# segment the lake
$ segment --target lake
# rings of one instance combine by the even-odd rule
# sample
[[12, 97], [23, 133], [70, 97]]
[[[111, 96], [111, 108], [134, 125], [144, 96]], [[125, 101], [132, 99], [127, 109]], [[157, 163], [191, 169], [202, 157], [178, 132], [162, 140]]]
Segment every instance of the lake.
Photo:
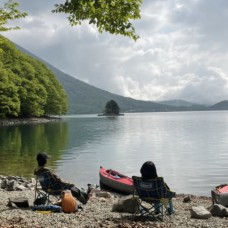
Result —
[[207, 111], [203, 112], [176, 112], [154, 113], [137, 113], [116, 117], [99, 117], [95, 115], [84, 115], [64, 116], [61, 121], [44, 124], [0, 127], [0, 175], [18, 175], [28, 177], [33, 177], [33, 172], [36, 165], [36, 153], [44, 151], [51, 155], [48, 165], [54, 169], [62, 178], [70, 181], [81, 187], [86, 187], [86, 183], [99, 184], [99, 167], [112, 168], [130, 176], [135, 175], [140, 175], [139, 171], [143, 163], [148, 160], [152, 160], [156, 164], [158, 175], [163, 176], [169, 187], [178, 193], [187, 193], [209, 196], [212, 188], [217, 185], [228, 182], [228, 111]]

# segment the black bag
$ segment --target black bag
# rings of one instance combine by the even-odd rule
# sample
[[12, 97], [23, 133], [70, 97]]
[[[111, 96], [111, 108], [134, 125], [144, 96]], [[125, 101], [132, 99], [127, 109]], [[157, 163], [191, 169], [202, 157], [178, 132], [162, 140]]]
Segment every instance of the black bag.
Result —
[[37, 197], [34, 201], [34, 205], [45, 205], [47, 200], [47, 198], [43, 196], [39, 196], [41, 197]]
[[9, 198], [8, 205], [10, 207], [14, 207], [12, 206], [16, 205], [16, 207], [21, 208], [28, 208], [29, 206], [29, 202], [27, 198], [23, 197], [20, 197], [16, 198]]

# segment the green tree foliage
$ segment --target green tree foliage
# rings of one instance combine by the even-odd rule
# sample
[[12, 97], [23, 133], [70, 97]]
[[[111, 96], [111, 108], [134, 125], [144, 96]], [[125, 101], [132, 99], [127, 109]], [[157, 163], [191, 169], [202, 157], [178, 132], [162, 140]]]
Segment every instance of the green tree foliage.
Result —
[[119, 106], [118, 106], [117, 102], [113, 101], [115, 100], [111, 100], [107, 102], [105, 106], [105, 110], [104, 113], [107, 114], [113, 114], [118, 115], [120, 110]]
[[66, 0], [65, 4], [56, 4], [55, 6], [56, 8], [51, 12], [61, 13], [65, 13], [69, 15], [68, 18], [69, 21], [72, 26], [79, 25], [85, 20], [89, 21], [90, 24], [94, 24], [98, 29], [101, 34], [104, 31], [110, 32], [112, 34], [118, 34], [130, 37], [135, 40], [139, 38], [138, 37], [132, 24], [130, 21], [140, 18], [140, 7], [142, 3], [142, 0]]
[[43, 63], [21, 52], [9, 41], [5, 37], [0, 37], [2, 41], [0, 44], [0, 48], [2, 51], [0, 54], [0, 117], [20, 117], [37, 116], [37, 117], [50, 114], [61, 115], [66, 113], [68, 105], [67, 96], [63, 88], [52, 73]]
[[[64, 13], [68, 14], [68, 20], [72, 26], [79, 25], [84, 21], [88, 21], [90, 25], [91, 24], [95, 25], [100, 33], [106, 31], [112, 34], [121, 35], [127, 36], [135, 40], [139, 38], [131, 22], [133, 20], [140, 19], [140, 7], [142, 3], [142, 0], [65, 0], [65, 3], [55, 5], [55, 9], [52, 10], [52, 12], [57, 13]], [[16, 1], [12, 0], [8, 0], [0, 9], [0, 31], [7, 31], [13, 29], [18, 29], [18, 26], [14, 27], [6, 27], [5, 25], [11, 20], [19, 19], [27, 16], [27, 13], [21, 12], [17, 9], [19, 5]]]
[[7, 71], [6, 69], [0, 69], [0, 118], [4, 118], [9, 115], [13, 115], [17, 116], [17, 114], [20, 110], [20, 101], [18, 93], [18, 88], [19, 87], [15, 86], [15, 82], [17, 82], [17, 78], [15, 76], [11, 71]]
[[18, 26], [14, 27], [8, 27], [4, 26], [9, 22], [7, 21], [23, 18], [27, 16], [27, 13], [23, 12], [21, 12], [17, 9], [19, 5], [18, 3], [13, 1], [14, 0], [9, 0], [1, 7], [0, 8], [0, 31], [6, 31], [14, 29], [19, 29], [19, 27]]

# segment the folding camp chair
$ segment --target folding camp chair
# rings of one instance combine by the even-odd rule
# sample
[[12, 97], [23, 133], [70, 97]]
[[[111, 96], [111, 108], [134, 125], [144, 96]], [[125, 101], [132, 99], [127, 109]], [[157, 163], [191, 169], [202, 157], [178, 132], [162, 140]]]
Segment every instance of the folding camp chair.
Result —
[[[138, 210], [140, 214], [140, 216], [145, 216], [150, 217], [156, 220], [163, 220], [165, 214], [170, 214], [168, 210], [168, 206], [171, 202], [171, 198], [175, 197], [175, 192], [170, 191], [166, 184], [165, 183], [162, 177], [158, 177], [154, 179], [143, 180], [141, 177], [132, 176], [133, 181], [134, 185], [133, 198], [137, 195], [138, 203]], [[137, 216], [133, 213], [133, 217]]]
[[65, 190], [63, 186], [59, 183], [51, 173], [47, 171], [37, 175], [36, 181], [35, 192], [35, 197], [34, 204], [37, 205], [41, 204], [46, 205], [53, 204], [51, 198], [59, 201], [62, 191]]

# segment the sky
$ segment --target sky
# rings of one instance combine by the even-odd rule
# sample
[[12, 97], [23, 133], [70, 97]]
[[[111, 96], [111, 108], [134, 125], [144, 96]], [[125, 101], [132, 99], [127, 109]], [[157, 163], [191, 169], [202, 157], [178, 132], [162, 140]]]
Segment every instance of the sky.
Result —
[[[95, 27], [84, 22], [81, 26], [71, 27], [65, 14], [50, 13], [56, 3], [63, 3], [65, 0], [18, 0], [20, 10], [29, 13], [28, 17], [15, 21], [22, 29], [1, 34], [54, 66], [60, 70], [82, 81], [99, 88], [119, 95], [141, 100], [154, 101], [181, 99], [200, 104], [211, 104], [228, 99], [228, 0], [144, 0], [141, 9], [141, 19], [132, 22], [140, 38], [136, 42], [129, 38], [118, 35], [113, 35], [105, 32], [100, 34]], [[0, 0], [1, 6], [6, 0]]]

